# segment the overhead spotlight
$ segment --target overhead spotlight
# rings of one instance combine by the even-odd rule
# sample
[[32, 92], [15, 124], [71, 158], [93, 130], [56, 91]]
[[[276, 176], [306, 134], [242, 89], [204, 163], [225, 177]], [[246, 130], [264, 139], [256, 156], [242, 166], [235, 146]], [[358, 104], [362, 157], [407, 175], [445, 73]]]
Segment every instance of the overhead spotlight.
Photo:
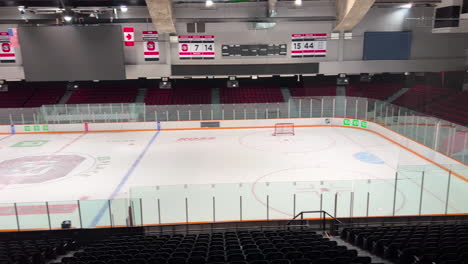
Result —
[[120, 9], [120, 11], [125, 13], [126, 12], [128, 11], [128, 7], [126, 6], [121, 6]]
[[213, 6], [214, 2], [211, 0], [206, 0], [205, 5], [207, 6], [205, 7], [209, 7]]
[[18, 6], [18, 9], [21, 14], [25, 14], [25, 6]]
[[66, 22], [70, 22], [72, 19], [72, 17], [68, 15], [67, 15], [63, 17]]
[[254, 79], [258, 79], [258, 76], [256, 75], [252, 75], [251, 78]]
[[408, 8], [406, 9], [412, 8], [413, 4], [412, 3], [408, 3], [408, 4], [401, 5], [401, 8]]
[[234, 76], [230, 76], [228, 81], [227, 82], [227, 87], [230, 88], [235, 88], [239, 87], [239, 81], [237, 80], [236, 79]]
[[301, 6], [302, 4], [302, 0], [295, 0], [295, 2], [294, 2], [296, 6]]

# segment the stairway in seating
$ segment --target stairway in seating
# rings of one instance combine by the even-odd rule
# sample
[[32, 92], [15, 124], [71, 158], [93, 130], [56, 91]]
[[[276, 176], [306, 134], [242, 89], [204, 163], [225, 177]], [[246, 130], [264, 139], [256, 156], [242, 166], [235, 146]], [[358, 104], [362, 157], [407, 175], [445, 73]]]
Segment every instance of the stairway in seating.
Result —
[[138, 88], [137, 94], [135, 99], [135, 103], [143, 103], [145, 102], [145, 98], [147, 93], [147, 88]]
[[291, 93], [288, 87], [281, 87], [280, 90], [281, 88], [281, 92], [283, 96], [285, 102], [288, 102], [291, 97]]
[[222, 119], [222, 115], [221, 114], [222, 110], [221, 103], [221, 92], [219, 87], [212, 87], [211, 90], [211, 104], [213, 111], [213, 118], [214, 120], [218, 120]]
[[66, 104], [69, 99], [72, 95], [74, 91], [75, 90], [68, 90], [67, 88], [67, 91], [65, 93], [60, 99], [58, 103], [59, 104]]
[[334, 237], [330, 237], [328, 238], [332, 241], [336, 241], [338, 244], [339, 245], [343, 245], [347, 247], [348, 249], [352, 249], [357, 250], [359, 256], [367, 256], [371, 258], [372, 259], [372, 263], [393, 264], [393, 262], [386, 260], [375, 255], [370, 253], [370, 252], [363, 250], [345, 241], [338, 236]]
[[407, 92], [407, 91], [411, 89], [409, 88], [402, 88], [400, 89], [396, 92], [390, 96], [385, 100], [387, 103], [391, 103]]

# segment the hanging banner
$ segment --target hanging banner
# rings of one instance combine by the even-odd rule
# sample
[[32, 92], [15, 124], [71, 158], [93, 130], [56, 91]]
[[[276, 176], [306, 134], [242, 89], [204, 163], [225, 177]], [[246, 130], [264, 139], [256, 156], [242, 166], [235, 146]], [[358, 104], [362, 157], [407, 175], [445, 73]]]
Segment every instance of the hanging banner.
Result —
[[151, 40], [153, 41], [158, 40], [158, 31], [142, 31], [143, 40]]
[[133, 46], [135, 45], [134, 28], [132, 27], [123, 27], [123, 34], [124, 42], [125, 46]]
[[145, 41], [143, 42], [144, 48], [144, 57], [145, 61], [159, 61], [159, 46], [158, 42], [152, 41]]
[[195, 60], [208, 59], [214, 59], [215, 55], [214, 36], [212, 35], [185, 35], [183, 36], [179, 36], [179, 58], [184, 60], [189, 59]]
[[13, 48], [18, 48], [20, 44], [19, 43], [18, 37], [17, 28], [9, 28], [8, 31], [9, 36], [10, 44]]
[[16, 61], [16, 57], [14, 49], [11, 45], [9, 41], [9, 36], [8, 32], [0, 32], [0, 63], [15, 63]]
[[144, 57], [145, 61], [159, 61], [159, 50], [158, 35], [158, 31], [142, 31], [143, 47], [144, 53]]
[[294, 58], [321, 57], [325, 57], [327, 52], [327, 33], [309, 33], [307, 34], [292, 34], [292, 38], [291, 55]]

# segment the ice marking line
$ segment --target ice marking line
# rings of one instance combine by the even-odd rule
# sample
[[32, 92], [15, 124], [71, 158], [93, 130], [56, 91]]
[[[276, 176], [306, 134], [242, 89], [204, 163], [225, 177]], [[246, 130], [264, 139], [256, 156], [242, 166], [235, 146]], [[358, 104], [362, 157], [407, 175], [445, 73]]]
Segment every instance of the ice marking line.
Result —
[[[71, 145], [76, 142], [84, 136], [87, 132], [84, 133], [75, 138], [71, 141], [63, 146], [58, 150], [53, 153], [58, 153], [62, 151], [66, 148], [70, 146]], [[1, 184], [0, 185], [0, 191], [4, 189], [10, 185], [14, 183], [14, 179], [12, 177], [11, 179], [6, 182], [7, 183]], [[1, 141], [9, 137], [15, 135], [13, 134], [8, 136], [7, 136], [3, 138], [0, 138], [0, 142]]]
[[[367, 151], [367, 150], [370, 147], [366, 147], [357, 141], [353, 139], [345, 133], [342, 133], [339, 129], [335, 129], [336, 132], [346, 138], [354, 144], [359, 147]], [[430, 190], [424, 187], [423, 189], [437, 200], [438, 200], [443, 204], [446, 202], [436, 194]], [[386, 162], [384, 162], [385, 165], [390, 168], [398, 172], [398, 168], [393, 166]], [[410, 178], [408, 179], [416, 185], [416, 186], [421, 187], [421, 185], [417, 182]], [[457, 208], [449, 203], [448, 207], [454, 210], [459, 211]], [[397, 145], [401, 150], [406, 151], [408, 150], [406, 150]], [[390, 184], [394, 187], [394, 183], [388, 183]], [[393, 142], [390, 143], [394, 144]], [[407, 152], [410, 153], [412, 152]]]
[[[160, 124], [158, 121], [157, 126], [157, 132], [152, 137], [143, 150], [133, 163], [130, 168], [121, 180], [117, 187], [114, 190], [110, 196], [107, 200], [111, 200], [115, 198], [115, 197], [120, 191], [125, 184], [133, 173], [141, 161], [148, 150], [154, 142], [158, 136], [160, 132]], [[95, 227], [108, 209], [108, 202], [105, 202], [104, 206], [102, 206], [100, 210], [92, 221], [89, 227]]]
[[2, 141], [14, 135], [15, 134], [11, 134], [2, 138], [0, 138], [0, 141]]
[[78, 136], [71, 141], [66, 144], [63, 146], [58, 150], [53, 153], [58, 153], [62, 151], [79, 140], [88, 133], [86, 132], [84, 132], [84, 133]]
[[[10, 183], [10, 181], [7, 182], [3, 184], [0, 184], [0, 190], [2, 190], [7, 187]], [[0, 141], [2, 141], [14, 135], [15, 134], [11, 134], [2, 138], [0, 138]]]

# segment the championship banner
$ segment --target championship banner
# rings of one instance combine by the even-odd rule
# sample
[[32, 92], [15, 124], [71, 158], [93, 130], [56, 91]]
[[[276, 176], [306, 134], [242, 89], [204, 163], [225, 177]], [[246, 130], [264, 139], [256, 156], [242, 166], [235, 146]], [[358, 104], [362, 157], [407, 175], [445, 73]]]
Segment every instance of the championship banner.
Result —
[[0, 63], [15, 63], [16, 61], [16, 57], [14, 49], [11, 45], [9, 41], [9, 33], [7, 32], [0, 32]]
[[185, 35], [178, 37], [179, 41], [179, 58], [185, 60], [190, 59], [194, 60], [209, 59], [215, 59], [214, 40], [215, 36], [211, 35]]
[[144, 48], [144, 60], [147, 61], [159, 61], [159, 46], [158, 42], [154, 41], [145, 41], [143, 42]]
[[159, 61], [159, 54], [160, 56], [159, 49], [159, 43], [157, 42], [158, 38], [158, 31], [143, 31], [142, 34], [144, 49], [144, 57], [145, 61]]
[[327, 33], [309, 33], [307, 34], [292, 34], [292, 39], [291, 56], [294, 58], [321, 57], [325, 57], [327, 52]]

